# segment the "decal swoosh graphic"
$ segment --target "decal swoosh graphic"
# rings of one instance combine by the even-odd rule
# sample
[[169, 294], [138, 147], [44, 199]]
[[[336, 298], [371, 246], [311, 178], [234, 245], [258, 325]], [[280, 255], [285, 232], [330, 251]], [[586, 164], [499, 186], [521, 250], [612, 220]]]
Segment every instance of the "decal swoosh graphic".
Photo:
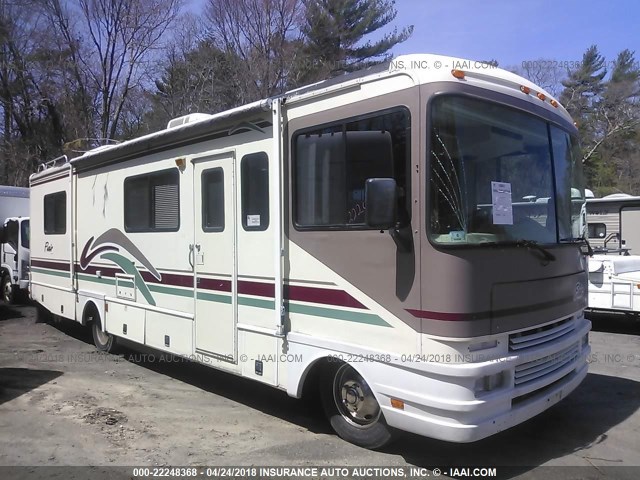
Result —
[[154, 299], [148, 287], [144, 281], [139, 271], [136, 267], [135, 264], [125, 257], [115, 252], [109, 252], [101, 255], [101, 258], [112, 261], [120, 267], [127, 274], [134, 276], [135, 280], [135, 285], [140, 291], [149, 304], [155, 306], [156, 304]]
[[155, 269], [151, 263], [133, 243], [119, 230], [115, 228], [113, 228], [106, 231], [95, 240], [94, 247], [107, 243], [115, 244], [123, 248], [145, 267], [157, 280], [161, 280], [161, 274]]
[[81, 254], [80, 261], [80, 266], [82, 270], [86, 270], [86, 269], [93, 258], [99, 254], [109, 250], [113, 250], [118, 251], [118, 248], [114, 246], [103, 246], [93, 251], [87, 255], [90, 248], [95, 237], [91, 237], [85, 245]]

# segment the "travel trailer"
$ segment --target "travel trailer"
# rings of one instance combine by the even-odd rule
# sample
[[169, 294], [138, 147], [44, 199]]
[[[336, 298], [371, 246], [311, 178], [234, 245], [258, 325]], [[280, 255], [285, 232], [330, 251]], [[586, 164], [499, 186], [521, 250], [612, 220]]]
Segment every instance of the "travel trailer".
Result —
[[633, 196], [626, 194], [612, 194], [601, 198], [587, 198], [587, 216], [589, 241], [595, 250], [602, 253], [629, 254], [640, 254], [640, 196]]
[[588, 305], [590, 309], [595, 311], [620, 313], [636, 316], [640, 315], [640, 255], [630, 255], [626, 256], [616, 255], [594, 255], [589, 260], [589, 292]]
[[32, 258], [31, 283], [32, 298], [52, 313], [91, 327], [97, 348], [109, 352], [124, 338], [276, 387], [297, 398], [316, 388], [332, 427], [346, 440], [371, 449], [383, 446], [397, 429], [454, 442], [473, 442], [525, 421], [564, 399], [586, 377], [590, 323], [585, 317], [587, 278], [584, 250], [584, 191], [574, 123], [557, 101], [531, 82], [494, 66], [434, 55], [415, 55], [213, 115], [191, 115], [171, 121], [167, 129], [117, 145], [98, 148], [73, 159], [55, 159], [31, 177]]
[[11, 304], [20, 296], [26, 298], [28, 294], [30, 253], [29, 246], [29, 188], [6, 186], [0, 186], [0, 236], [0, 266], [2, 298], [5, 303]]

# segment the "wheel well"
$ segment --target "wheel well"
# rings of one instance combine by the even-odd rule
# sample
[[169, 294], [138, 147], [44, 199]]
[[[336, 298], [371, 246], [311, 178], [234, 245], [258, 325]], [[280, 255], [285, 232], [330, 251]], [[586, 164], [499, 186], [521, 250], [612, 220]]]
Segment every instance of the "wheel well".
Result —
[[308, 367], [307, 371], [302, 380], [301, 397], [303, 399], [316, 398], [320, 388], [320, 379], [324, 371], [330, 367], [332, 363], [328, 357], [321, 357], [315, 361]]
[[88, 301], [84, 307], [82, 321], [82, 325], [88, 325], [92, 323], [97, 318], [100, 322], [100, 314], [98, 309], [94, 302]]

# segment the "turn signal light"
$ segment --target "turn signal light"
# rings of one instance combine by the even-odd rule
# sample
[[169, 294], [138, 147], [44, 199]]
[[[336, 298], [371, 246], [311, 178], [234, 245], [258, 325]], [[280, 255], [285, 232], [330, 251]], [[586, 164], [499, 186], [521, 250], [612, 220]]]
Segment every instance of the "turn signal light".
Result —
[[397, 409], [404, 410], [404, 402], [401, 400], [392, 398], [390, 399], [391, 405], [392, 407]]

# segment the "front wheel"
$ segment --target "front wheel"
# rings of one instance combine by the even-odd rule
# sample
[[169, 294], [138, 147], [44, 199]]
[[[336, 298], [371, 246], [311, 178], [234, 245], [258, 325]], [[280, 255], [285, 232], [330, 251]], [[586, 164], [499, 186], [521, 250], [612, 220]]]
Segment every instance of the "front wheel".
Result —
[[2, 295], [3, 299], [6, 304], [14, 304], [15, 298], [14, 289], [9, 275], [4, 275], [2, 279]]
[[99, 314], [94, 310], [89, 315], [91, 316], [86, 320], [91, 322], [92, 332], [95, 346], [101, 351], [109, 353], [113, 353], [116, 349], [116, 338], [112, 335], [102, 330]]
[[389, 443], [392, 439], [392, 432], [386, 423], [380, 407], [373, 393], [367, 383], [355, 369], [344, 362], [343, 364], [331, 365], [326, 369], [321, 377], [321, 396], [325, 413], [335, 431], [340, 437], [349, 442], [368, 449], [378, 449]]

